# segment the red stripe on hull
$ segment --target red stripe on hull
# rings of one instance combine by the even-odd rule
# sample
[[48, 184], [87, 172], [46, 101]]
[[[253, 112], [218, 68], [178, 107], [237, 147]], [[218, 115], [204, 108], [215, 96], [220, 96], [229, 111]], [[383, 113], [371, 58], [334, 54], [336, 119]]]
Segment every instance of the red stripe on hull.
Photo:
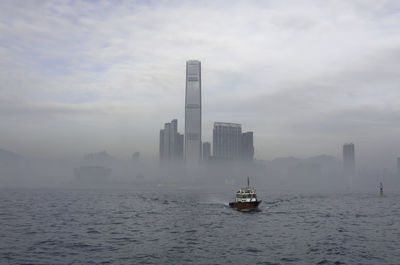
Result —
[[261, 201], [258, 201], [254, 202], [233, 202], [229, 203], [229, 206], [233, 208], [235, 208], [239, 210], [253, 209], [257, 209]]

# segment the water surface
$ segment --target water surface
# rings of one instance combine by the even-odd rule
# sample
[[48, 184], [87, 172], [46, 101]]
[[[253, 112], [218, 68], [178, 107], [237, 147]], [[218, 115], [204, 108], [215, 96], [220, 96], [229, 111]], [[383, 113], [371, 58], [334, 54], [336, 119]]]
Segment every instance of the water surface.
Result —
[[127, 189], [68, 190], [62, 189], [41, 190], [19, 189], [0, 189], [0, 264], [246, 264], [400, 264], [400, 217], [399, 194], [389, 194], [381, 199], [374, 193], [306, 193], [258, 191], [259, 199], [263, 200], [260, 212], [246, 213], [235, 211], [227, 206], [234, 193], [230, 191], [217, 192], [204, 189], [177, 189], [156, 188], [147, 190]]

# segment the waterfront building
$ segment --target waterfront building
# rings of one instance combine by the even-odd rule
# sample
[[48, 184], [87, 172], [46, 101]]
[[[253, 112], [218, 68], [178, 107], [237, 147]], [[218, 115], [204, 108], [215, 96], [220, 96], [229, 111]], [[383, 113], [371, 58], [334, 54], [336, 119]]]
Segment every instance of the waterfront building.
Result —
[[177, 132], [177, 120], [175, 119], [169, 123], [165, 123], [164, 128], [160, 130], [160, 138], [159, 153], [160, 161], [173, 160], [179, 160], [183, 159], [183, 135]]
[[400, 175], [400, 157], [397, 157], [397, 173], [399, 177]]
[[217, 159], [236, 160], [240, 158], [241, 152], [241, 141], [242, 133], [240, 124], [232, 123], [219, 122], [215, 122], [213, 130], [213, 156]]
[[136, 152], [132, 154], [132, 160], [135, 161], [139, 161], [140, 159], [140, 152]]
[[348, 143], [350, 144], [344, 144], [343, 147], [343, 171], [345, 175], [346, 176], [351, 177], [349, 176], [354, 176], [356, 171], [355, 162], [355, 148], [353, 143]]
[[159, 139], [159, 158], [161, 162], [164, 158], [164, 129], [162, 129], [160, 130]]
[[243, 160], [248, 161], [253, 161], [254, 157], [254, 153], [253, 136], [253, 132], [244, 132], [243, 134], [242, 132], [241, 143], [241, 156]]
[[208, 161], [210, 156], [211, 156], [211, 146], [210, 142], [205, 142], [204, 141], [202, 150], [203, 154], [203, 161]]

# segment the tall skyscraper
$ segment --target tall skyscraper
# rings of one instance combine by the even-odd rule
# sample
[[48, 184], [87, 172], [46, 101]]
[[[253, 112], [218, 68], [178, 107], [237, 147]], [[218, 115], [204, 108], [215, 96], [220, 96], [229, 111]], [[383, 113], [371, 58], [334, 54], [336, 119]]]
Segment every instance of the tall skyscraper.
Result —
[[344, 144], [343, 147], [343, 171], [345, 175], [346, 176], [350, 177], [355, 175], [356, 170], [355, 167], [355, 150], [353, 142], [348, 144]]
[[244, 132], [246, 133], [242, 133], [241, 142], [241, 153], [243, 160], [250, 161], [252, 161], [254, 158], [254, 153], [253, 136], [253, 132]]
[[185, 106], [185, 159], [187, 163], [192, 164], [196, 164], [200, 162], [201, 158], [201, 89], [201, 62], [196, 60], [190, 60], [186, 62], [186, 83]]
[[213, 132], [213, 154], [215, 158], [220, 159], [235, 160], [240, 158], [241, 150], [241, 141], [242, 133], [240, 124], [233, 123], [215, 122]]
[[177, 120], [175, 119], [169, 123], [165, 123], [164, 129], [160, 130], [160, 161], [173, 160], [179, 160], [183, 158], [183, 136], [177, 132]]
[[209, 158], [211, 154], [211, 146], [210, 142], [204, 142], [203, 145], [203, 150], [202, 148], [203, 156], [203, 161], [207, 161]]

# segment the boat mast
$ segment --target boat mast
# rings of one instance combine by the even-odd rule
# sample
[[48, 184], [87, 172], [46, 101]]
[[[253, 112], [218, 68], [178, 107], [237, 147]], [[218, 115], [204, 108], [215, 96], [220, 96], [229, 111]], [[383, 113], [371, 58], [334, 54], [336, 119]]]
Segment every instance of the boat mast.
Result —
[[247, 176], [247, 187], [249, 187], [249, 176]]

